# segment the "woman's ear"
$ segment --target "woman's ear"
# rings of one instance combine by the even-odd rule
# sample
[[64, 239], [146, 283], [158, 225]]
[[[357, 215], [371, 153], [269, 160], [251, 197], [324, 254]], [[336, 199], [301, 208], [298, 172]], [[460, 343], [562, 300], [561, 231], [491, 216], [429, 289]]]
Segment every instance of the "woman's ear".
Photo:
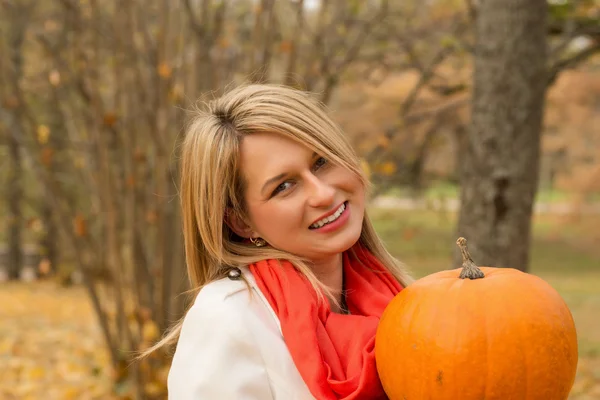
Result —
[[253, 236], [254, 232], [253, 230], [239, 214], [231, 209], [232, 208], [227, 208], [225, 215], [225, 222], [234, 233], [243, 238], [249, 238]]

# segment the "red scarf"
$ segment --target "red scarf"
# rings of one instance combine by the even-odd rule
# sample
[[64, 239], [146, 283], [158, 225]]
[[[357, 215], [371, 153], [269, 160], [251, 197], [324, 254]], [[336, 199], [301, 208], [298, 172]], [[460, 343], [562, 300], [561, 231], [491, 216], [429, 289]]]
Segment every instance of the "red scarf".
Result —
[[343, 255], [344, 280], [346, 293], [346, 302], [350, 315], [332, 313], [328, 301], [317, 302], [317, 295], [307, 279], [287, 261], [265, 260], [251, 265], [250, 269], [258, 285], [279, 318], [284, 339], [298, 370], [314, 397], [319, 400], [349, 399], [387, 399], [380, 382], [376, 369], [374, 349], [376, 329], [383, 310], [402, 287], [395, 279], [368, 250], [357, 245], [353, 247], [355, 258], [347, 251]]

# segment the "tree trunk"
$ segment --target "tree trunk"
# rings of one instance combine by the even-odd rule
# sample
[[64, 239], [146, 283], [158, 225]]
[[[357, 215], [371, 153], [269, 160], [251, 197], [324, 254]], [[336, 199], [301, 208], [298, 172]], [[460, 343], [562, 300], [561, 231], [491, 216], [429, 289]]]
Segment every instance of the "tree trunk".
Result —
[[[50, 94], [50, 103], [45, 106], [49, 109], [50, 135], [48, 139], [48, 148], [54, 150], [54, 156], [48, 164], [46, 168], [55, 181], [60, 181], [60, 176], [68, 170], [65, 164], [66, 155], [65, 153], [67, 145], [66, 143], [67, 133], [66, 123], [60, 110], [61, 99], [58, 93], [58, 89], [55, 86]], [[43, 224], [45, 228], [45, 233], [40, 242], [43, 257], [49, 262], [50, 268], [49, 273], [57, 273], [60, 259], [59, 231], [55, 215], [55, 211], [51, 203], [47, 201], [42, 201], [40, 205], [40, 213]], [[72, 197], [69, 202], [76, 200]]]
[[43, 223], [46, 229], [40, 244], [42, 248], [43, 256], [49, 263], [51, 269], [47, 272], [56, 273], [57, 271], [59, 260], [59, 247], [58, 238], [59, 233], [55, 222], [53, 218], [53, 209], [51, 205], [47, 203], [42, 204], [41, 214]]
[[[20, 147], [16, 140], [9, 136], [10, 172], [10, 176], [8, 180], [8, 206], [9, 212], [8, 243], [8, 257], [7, 262], [9, 279], [18, 279], [19, 277], [22, 265], [22, 255], [21, 251], [22, 245], [22, 216], [21, 205], [23, 200], [22, 181], [23, 170]], [[8, 129], [13, 129], [10, 125]]]
[[7, 129], [12, 131], [9, 135], [9, 145], [10, 173], [8, 179], [8, 210], [9, 214], [8, 243], [8, 257], [7, 261], [9, 279], [15, 279], [19, 277], [23, 261], [22, 252], [22, 236], [23, 216], [21, 206], [23, 199], [23, 164], [20, 144], [17, 139], [24, 139], [24, 99], [19, 96], [19, 86], [23, 71], [23, 45], [25, 37], [25, 32], [28, 22], [28, 10], [20, 5], [9, 5], [1, 11], [9, 13], [10, 19], [6, 37], [7, 41], [8, 65], [9, 72], [6, 77], [7, 81], [2, 83], [7, 88], [8, 98], [8, 108], [12, 115], [7, 124]]
[[[476, 24], [476, 38], [474, 84], [471, 128], [462, 140], [460, 152], [461, 207], [458, 225], [458, 235], [467, 238], [475, 261], [480, 265], [517, 268], [524, 271], [528, 270], [531, 218], [538, 182], [541, 133], [547, 76], [546, 22], [547, 4], [545, 0], [488, 0], [481, 3]], [[454, 261], [459, 264], [459, 253]]]

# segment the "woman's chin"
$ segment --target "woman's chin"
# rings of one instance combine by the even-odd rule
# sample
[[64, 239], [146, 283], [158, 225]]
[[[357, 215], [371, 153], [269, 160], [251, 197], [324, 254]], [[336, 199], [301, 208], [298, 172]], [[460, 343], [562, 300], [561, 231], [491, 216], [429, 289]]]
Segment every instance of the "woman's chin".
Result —
[[321, 242], [316, 244], [316, 248], [323, 250], [330, 254], [338, 254], [346, 251], [356, 244], [360, 238], [361, 230], [349, 230], [343, 234], [336, 237], [322, 240]]

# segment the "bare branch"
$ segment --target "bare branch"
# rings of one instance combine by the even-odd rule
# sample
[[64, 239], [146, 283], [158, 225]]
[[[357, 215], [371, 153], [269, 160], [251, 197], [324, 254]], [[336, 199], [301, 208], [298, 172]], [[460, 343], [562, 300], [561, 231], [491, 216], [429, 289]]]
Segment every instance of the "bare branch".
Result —
[[434, 75], [435, 69], [438, 65], [442, 63], [445, 58], [451, 53], [451, 49], [447, 47], [442, 47], [437, 53], [432, 60], [430, 64], [425, 67], [420, 76], [418, 81], [412, 89], [410, 93], [402, 103], [400, 112], [401, 116], [406, 115], [408, 111], [414, 104], [418, 95], [421, 90], [429, 81]]
[[[331, 65], [329, 60], [333, 58], [338, 51], [338, 48], [333, 46], [328, 54], [322, 58], [321, 67], [321, 71], [325, 78], [325, 83], [321, 98], [322, 103], [327, 104], [331, 97], [333, 89], [338, 83], [341, 74], [357, 57], [366, 40], [377, 23], [381, 22], [386, 16], [389, 8], [389, 4], [387, 0], [382, 0], [379, 8], [373, 17], [369, 20], [361, 24], [361, 28], [354, 39], [351, 44], [344, 53], [345, 57], [340, 62], [335, 65]], [[347, 46], [347, 41], [344, 39], [340, 42]]]
[[287, 62], [286, 74], [284, 80], [285, 84], [290, 86], [294, 84], [294, 76], [296, 69], [298, 50], [298, 44], [300, 43], [304, 26], [304, 0], [299, 0], [297, 6], [296, 24], [292, 38], [290, 44], [290, 49], [289, 56]]
[[331, 4], [330, 0], [322, 0], [320, 6], [319, 13], [317, 19], [317, 25], [316, 30], [313, 36], [312, 45], [312, 53], [308, 60], [309, 64], [306, 69], [304, 79], [304, 83], [307, 90], [312, 90], [317, 80], [316, 75], [310, 65], [317, 60], [319, 56], [324, 57], [324, 38], [326, 35], [326, 15]]
[[[411, 91], [402, 104], [400, 110], [400, 116], [403, 118], [414, 104], [420, 92], [430, 81], [435, 75], [436, 68], [450, 55], [455, 51], [454, 46], [442, 45], [437, 51], [429, 63], [430, 64], [425, 65], [416, 58], [416, 56], [413, 56], [417, 67], [421, 73], [419, 79]], [[468, 26], [465, 22], [460, 19], [462, 18], [459, 14], [454, 21], [454, 27], [452, 30], [452, 35], [457, 35], [463, 32]], [[438, 93], [443, 94], [447, 93], [452, 94], [458, 90], [462, 90], [463, 85], [455, 85], [450, 87], [446, 86], [437, 88]]]
[[471, 97], [466, 95], [447, 102], [440, 106], [429, 109], [423, 110], [406, 115], [404, 119], [404, 126], [414, 124], [426, 119], [434, 118], [441, 114], [453, 111], [469, 104]]
[[[548, 24], [548, 33], [551, 37], [561, 35], [559, 43], [551, 50], [551, 59], [558, 58], [574, 39], [581, 36], [586, 36], [600, 41], [600, 22], [597, 16], [586, 16], [568, 15], [565, 17], [555, 16], [551, 18]], [[583, 0], [573, 0], [569, 6], [571, 10], [577, 10]], [[555, 7], [562, 7], [562, 5], [558, 5]]]
[[600, 39], [592, 45], [583, 50], [582, 50], [571, 56], [557, 61], [550, 67], [547, 85], [549, 86], [553, 84], [558, 76], [563, 70], [567, 69], [574, 68], [595, 54], [600, 52]]
[[465, 0], [466, 5], [470, 20], [473, 22], [476, 20], [477, 16], [477, 12], [478, 4], [478, 0]]
[[187, 12], [189, 18], [190, 24], [197, 35], [202, 36], [204, 36], [205, 32], [205, 28], [201, 22], [196, 18], [194, 9], [193, 8], [191, 2], [191, 0], [182, 0]]
[[362, 30], [359, 32], [358, 36], [354, 41], [352, 45], [348, 50], [343, 60], [334, 68], [338, 71], [342, 70], [346, 67], [355, 59], [363, 44], [366, 39], [375, 25], [381, 21], [386, 15], [389, 8], [388, 0], [383, 0], [379, 10], [376, 14], [372, 19], [362, 26]]

